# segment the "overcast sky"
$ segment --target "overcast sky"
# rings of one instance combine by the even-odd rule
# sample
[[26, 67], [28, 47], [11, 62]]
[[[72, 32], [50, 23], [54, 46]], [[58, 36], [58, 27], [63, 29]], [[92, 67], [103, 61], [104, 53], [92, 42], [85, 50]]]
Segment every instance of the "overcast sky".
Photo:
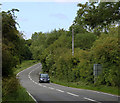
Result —
[[[49, 32], [55, 29], [64, 28], [66, 31], [70, 27], [73, 22], [73, 21], [76, 16], [77, 10], [80, 8], [76, 5], [80, 2], [65, 2], [68, 0], [52, 0], [55, 2], [3, 2], [2, 5], [2, 10], [7, 11], [7, 10], [11, 10], [13, 8], [21, 10], [17, 13], [16, 11], [17, 21], [19, 23], [20, 27], [18, 30], [24, 32], [25, 36], [26, 39], [30, 39], [32, 34], [32, 33], [37, 32]], [[83, 1], [79, 3], [84, 3], [86, 2], [86, 1], [84, 0], [84, 2]], [[73, 0], [69, 0], [71, 1]], [[77, 1], [79, 0], [75, 0]]]

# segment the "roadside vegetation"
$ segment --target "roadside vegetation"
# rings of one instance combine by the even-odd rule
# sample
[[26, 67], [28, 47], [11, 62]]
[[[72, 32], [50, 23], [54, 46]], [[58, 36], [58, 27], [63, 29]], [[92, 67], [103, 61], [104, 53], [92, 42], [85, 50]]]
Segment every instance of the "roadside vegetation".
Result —
[[11, 103], [16, 102], [14, 103], [21, 102], [28, 102], [29, 103], [29, 102], [33, 103], [37, 103], [32, 99], [31, 95], [30, 97], [29, 95], [26, 90], [26, 89], [22, 87], [19, 83], [18, 79], [15, 78], [17, 77], [11, 77], [7, 78], [3, 78], [3, 83], [2, 84], [3, 86], [2, 93], [3, 91], [2, 96], [2, 103], [8, 103], [6, 102]]
[[[20, 102], [24, 101], [28, 102], [30, 101], [34, 103], [36, 102], [31, 98], [23, 87], [21, 87], [21, 86], [18, 79], [16, 79], [16, 74], [22, 70], [27, 68], [27, 67], [31, 66], [36, 63], [36, 60], [32, 60], [32, 55], [29, 48], [30, 43], [23, 38], [23, 33], [19, 32], [15, 26], [19, 24], [16, 22], [16, 19], [15, 12], [20, 10], [14, 9], [11, 10], [7, 12], [2, 11], [2, 103], [11, 102]], [[29, 60], [31, 61], [28, 61]]]
[[2, 82], [3, 88], [2, 90], [3, 94], [2, 93], [3, 98], [2, 99], [3, 103], [6, 102], [18, 102], [16, 101], [21, 102], [27, 102], [36, 103], [28, 94], [25, 88], [23, 88], [20, 84], [18, 79], [16, 79], [16, 74], [25, 69], [39, 62], [35, 60], [25, 60], [27, 61], [23, 61], [19, 66], [18, 64], [16, 68], [14, 68], [14, 72], [15, 76], [12, 76], [8, 78], [3, 78], [3, 84]]
[[[43, 72], [47, 72], [50, 75], [52, 82], [68, 86], [87, 89], [91, 89], [110, 93], [119, 95], [118, 90], [120, 86], [120, 63], [118, 34], [118, 30], [120, 29], [119, 25], [116, 25], [120, 18], [119, 12], [119, 8], [120, 2], [113, 3], [113, 2], [110, 3], [106, 2], [102, 2], [97, 5], [94, 3], [78, 4], [79, 10], [77, 11], [77, 15], [73, 23], [68, 30], [61, 29], [57, 30], [56, 29], [52, 31], [47, 33], [37, 32], [33, 33], [31, 39], [27, 40], [23, 39], [24, 35], [22, 32], [18, 31], [16, 25], [19, 25], [16, 20], [15, 12], [20, 12], [16, 8], [6, 12], [2, 11], [2, 76], [3, 88], [2, 92], [3, 102], [16, 101], [32, 101], [31, 97], [29, 97], [24, 88], [20, 86], [18, 79], [16, 79], [16, 74], [22, 70], [38, 62], [42, 63], [42, 67]], [[95, 83], [94, 82], [93, 68], [93, 64], [102, 64], [102, 73], [98, 77]], [[72, 28], [74, 29], [75, 43], [75, 52], [73, 57], [72, 55]]]
[[80, 81], [76, 82], [68, 82], [64, 80], [59, 80], [53, 77], [50, 77], [51, 83], [53, 83], [65, 86], [70, 87], [82, 89], [93, 90], [97, 91], [102, 92], [108, 93], [116, 95], [120, 95], [118, 91], [120, 90], [116, 87], [107, 86], [103, 85], [97, 85], [97, 86], [93, 84], [91, 84], [87, 82]]
[[31, 66], [33, 66], [33, 65], [38, 63], [40, 61], [34, 60], [27, 60], [23, 61], [20, 65], [16, 65], [16, 67], [12, 69], [14, 69], [14, 74], [17, 75], [17, 73], [18, 73], [23, 70]]
[[[119, 26], [116, 25], [119, 20], [120, 15], [118, 15], [119, 6], [120, 2], [116, 3], [101, 2], [96, 7], [95, 3], [77, 4], [81, 8], [77, 11], [77, 15], [75, 18], [74, 23], [70, 26], [68, 31], [64, 30], [65, 29], [54, 30], [48, 33], [36, 32], [32, 35], [32, 43], [30, 47], [30, 49], [33, 55], [33, 58], [41, 61], [43, 68], [43, 72], [47, 72], [53, 79], [53, 82], [60, 81], [60, 84], [66, 84], [70, 83], [69, 87], [70, 86], [74, 86], [75, 88], [77, 83], [80, 85], [76, 86], [81, 88], [83, 87], [80, 83], [86, 84], [85, 88], [97, 90], [111, 93], [116, 94], [118, 94], [118, 89], [120, 85], [119, 83], [120, 81], [120, 71], [119, 73], [120, 66], [119, 47], [118, 38], [118, 34]], [[98, 77], [95, 83], [94, 84], [93, 65], [95, 64], [101, 64], [102, 66], [102, 72]], [[73, 57], [72, 55], [72, 28], [74, 29], [75, 43], [75, 52]], [[66, 81], [62, 83], [62, 80]]]

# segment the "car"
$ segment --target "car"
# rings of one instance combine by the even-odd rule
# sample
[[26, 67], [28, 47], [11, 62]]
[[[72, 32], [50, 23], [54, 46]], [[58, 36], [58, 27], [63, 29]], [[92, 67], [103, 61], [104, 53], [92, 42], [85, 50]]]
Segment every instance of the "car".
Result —
[[48, 74], [40, 74], [39, 77], [39, 83], [45, 82], [46, 83], [50, 83], [50, 79]]

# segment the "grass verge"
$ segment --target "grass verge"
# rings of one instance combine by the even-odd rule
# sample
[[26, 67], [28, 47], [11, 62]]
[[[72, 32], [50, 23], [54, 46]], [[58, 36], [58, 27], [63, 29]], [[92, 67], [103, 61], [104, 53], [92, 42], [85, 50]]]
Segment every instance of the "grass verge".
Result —
[[26, 60], [22, 62], [22, 64], [15, 66], [17, 67], [13, 69], [14, 71], [14, 73], [15, 75], [21, 71], [33, 65], [38, 63], [38, 61], [34, 60]]
[[16, 103], [20, 103], [23, 102], [28, 103], [26, 102], [31, 103], [37, 103], [31, 98], [33, 97], [30, 97], [26, 91], [26, 89], [20, 86], [21, 87], [18, 87], [17, 91], [10, 93], [1, 99], [4, 99], [2, 100], [3, 102], [1, 103], [14, 103], [12, 102]]
[[59, 80], [55, 78], [52, 77], [50, 78], [52, 83], [54, 83], [69, 87], [71, 87], [83, 89], [93, 90], [103, 92], [112, 94], [116, 95], [120, 95], [118, 91], [120, 90], [116, 87], [105, 86], [103, 85], [96, 86], [93, 84], [89, 84], [81, 81], [79, 82], [69, 82], [61, 80]]
[[[12, 77], [3, 78], [2, 83], [3, 88], [2, 91], [2, 103], [14, 103], [12, 102], [17, 103], [21, 102], [30, 103], [36, 103], [32, 98], [27, 92], [26, 89], [21, 86], [18, 79], [16, 79], [16, 76], [12, 76]], [[14, 71], [14, 73], [15, 75], [21, 71], [39, 62], [35, 60], [29, 60], [27, 61], [23, 61], [22, 64], [18, 65], [17, 66], [17, 67], [13, 69]]]

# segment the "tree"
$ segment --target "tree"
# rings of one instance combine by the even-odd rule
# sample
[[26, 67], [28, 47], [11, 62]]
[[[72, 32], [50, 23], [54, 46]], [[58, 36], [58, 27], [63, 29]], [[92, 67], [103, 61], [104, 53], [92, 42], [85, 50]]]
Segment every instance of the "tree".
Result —
[[17, 24], [15, 20], [16, 18], [14, 14], [14, 11], [19, 11], [16, 9], [12, 9], [11, 11], [5, 12], [3, 10], [2, 15], [2, 35], [3, 33], [2, 40], [3, 43], [2, 48], [2, 61], [3, 59], [2, 66], [3, 71], [2, 69], [3, 76], [13, 75], [12, 74], [12, 69], [19, 61], [19, 57], [15, 54], [17, 54], [15, 47], [16, 43], [18, 42], [19, 36], [17, 34], [18, 32], [16, 28], [16, 24]]
[[82, 34], [87, 32], [87, 30], [83, 28], [83, 26], [79, 24], [75, 24], [71, 25], [69, 29], [72, 34], [72, 29], [74, 29], [74, 33], [76, 34], [80, 33], [79, 34], [83, 33]]
[[19, 25], [16, 21], [15, 11], [20, 11], [16, 9], [12, 9], [7, 12], [2, 11], [2, 35], [3, 33], [2, 40], [2, 61], [3, 59], [2, 66], [3, 71], [2, 69], [3, 76], [6, 76], [13, 75], [12, 68], [16, 66], [18, 64], [22, 62], [22, 60], [29, 59], [31, 58], [31, 53], [28, 47], [25, 43], [25, 41], [23, 37], [23, 34], [18, 31], [16, 25]]
[[119, 71], [120, 67], [119, 63], [120, 59], [119, 54], [118, 33], [118, 27], [113, 27], [115, 28], [111, 28], [109, 33], [107, 34], [109, 35], [103, 34], [101, 34], [100, 38], [94, 42], [94, 44], [92, 48], [91, 49], [91, 50], [93, 61], [96, 65], [96, 63], [102, 64], [102, 69], [103, 67], [102, 73], [99, 78], [97, 82], [99, 84], [110, 85], [115, 86], [119, 86], [119, 82], [120, 78], [119, 80], [120, 73]]
[[97, 37], [95, 34], [91, 33], [82, 33], [84, 34], [80, 33], [82, 34], [76, 34], [75, 39], [75, 48], [85, 49], [84, 50], [86, 49], [87, 50], [91, 48], [93, 44], [93, 43], [97, 38]]
[[119, 8], [120, 2], [101, 2], [98, 4], [97, 4], [94, 2], [90, 3], [82, 4], [79, 3], [78, 6], [79, 7], [81, 8], [77, 11], [77, 15], [74, 21], [75, 23], [75, 25], [79, 25], [84, 26], [82, 27], [89, 31], [93, 31], [97, 33], [99, 35], [100, 32], [105, 32], [107, 33], [109, 29], [109, 26], [114, 23], [118, 22], [120, 17], [119, 12]]

